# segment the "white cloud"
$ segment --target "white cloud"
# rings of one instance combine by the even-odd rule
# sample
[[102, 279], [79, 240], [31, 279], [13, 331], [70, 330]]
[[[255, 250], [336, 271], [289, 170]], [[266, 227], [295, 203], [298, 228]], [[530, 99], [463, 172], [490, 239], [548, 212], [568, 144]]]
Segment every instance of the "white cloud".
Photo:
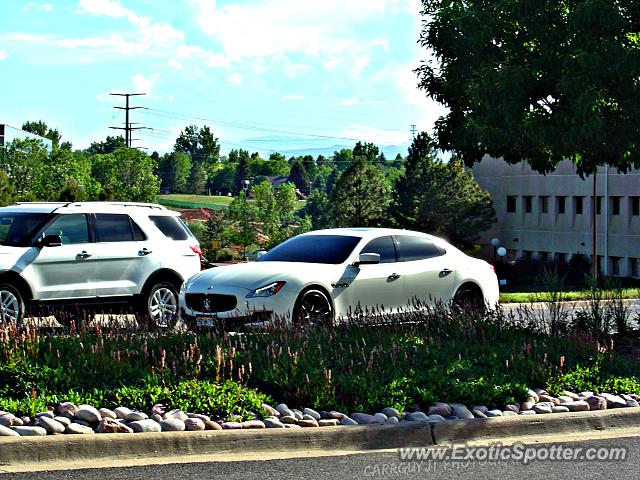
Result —
[[311, 69], [311, 66], [306, 64], [289, 64], [285, 66], [284, 70], [287, 77], [292, 78], [296, 76], [300, 73]]
[[133, 87], [136, 93], [146, 93], [147, 95], [151, 95], [156, 84], [160, 78], [160, 74], [155, 73], [147, 77], [140, 73], [136, 73], [132, 78]]
[[228, 78], [229, 83], [233, 85], [240, 85], [244, 82], [244, 78], [241, 74], [237, 73], [232, 73]]
[[344, 99], [346, 100], [341, 101], [339, 105], [344, 106], [351, 106], [355, 105], [359, 103], [359, 100], [355, 97], [351, 97], [353, 98]]
[[77, 13], [87, 13], [96, 16], [120, 17], [127, 16], [131, 21], [135, 21], [139, 18], [134, 12], [122, 6], [119, 1], [109, 0], [79, 0], [77, 6]]
[[9, 56], [8, 52], [7, 52], [4, 50], [0, 50], [0, 61], [7, 59]]
[[280, 97], [285, 101], [297, 101], [304, 100], [304, 95], [298, 94], [287, 94]]
[[50, 4], [46, 3], [28, 2], [23, 8], [24, 11], [36, 10], [40, 11], [49, 12], [53, 10], [54, 6]]

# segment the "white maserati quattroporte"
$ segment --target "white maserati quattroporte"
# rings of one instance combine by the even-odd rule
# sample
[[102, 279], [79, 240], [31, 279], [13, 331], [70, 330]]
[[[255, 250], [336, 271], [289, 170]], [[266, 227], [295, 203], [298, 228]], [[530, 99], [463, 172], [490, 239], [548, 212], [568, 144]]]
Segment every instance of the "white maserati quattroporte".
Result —
[[278, 318], [295, 322], [329, 323], [346, 319], [352, 314], [376, 311], [392, 314], [441, 302], [445, 304], [493, 307], [497, 304], [499, 293], [498, 283], [493, 266], [484, 261], [470, 257], [443, 240], [425, 233], [381, 228], [340, 228], [314, 231], [296, 236], [277, 246], [254, 262], [218, 267], [202, 271], [184, 282], [180, 294], [181, 313], [188, 323], [200, 326], [216, 326], [224, 320], [261, 320]]

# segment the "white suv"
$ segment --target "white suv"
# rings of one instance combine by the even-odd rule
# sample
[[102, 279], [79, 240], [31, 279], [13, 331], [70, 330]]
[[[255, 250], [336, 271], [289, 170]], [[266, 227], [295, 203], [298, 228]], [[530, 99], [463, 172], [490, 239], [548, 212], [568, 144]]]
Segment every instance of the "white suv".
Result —
[[32, 302], [79, 301], [99, 302], [118, 300], [135, 300], [140, 312], [149, 316], [153, 324], [160, 326], [171, 326], [177, 319], [177, 302], [179, 289], [183, 281], [200, 270], [201, 260], [200, 245], [178, 214], [156, 204], [103, 202], [73, 202], [69, 203], [18, 203], [0, 208], [0, 322], [18, 321], [25, 315], [25, 306]]

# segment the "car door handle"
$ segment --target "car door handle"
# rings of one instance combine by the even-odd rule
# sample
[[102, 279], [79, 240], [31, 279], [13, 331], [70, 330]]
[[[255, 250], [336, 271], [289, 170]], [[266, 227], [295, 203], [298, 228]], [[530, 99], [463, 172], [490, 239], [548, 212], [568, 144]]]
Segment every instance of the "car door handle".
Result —
[[144, 256], [148, 255], [152, 253], [152, 251], [147, 249], [148, 248], [144, 248], [140, 250], [139, 249], [138, 255], [140, 256]]
[[400, 275], [396, 273], [393, 273], [387, 277], [388, 280], [393, 281], [401, 277], [400, 276]]
[[84, 259], [92, 256], [92, 254], [91, 254], [86, 251], [82, 251], [82, 252], [77, 254], [77, 258]]
[[452, 270], [447, 268], [445, 268], [439, 272], [439, 278], [443, 278], [447, 276], [452, 273]]

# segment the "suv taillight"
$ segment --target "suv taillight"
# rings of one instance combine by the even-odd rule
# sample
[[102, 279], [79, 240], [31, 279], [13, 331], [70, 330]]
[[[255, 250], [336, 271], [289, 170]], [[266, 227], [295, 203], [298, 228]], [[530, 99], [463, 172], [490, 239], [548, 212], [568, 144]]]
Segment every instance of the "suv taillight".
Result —
[[203, 259], [203, 257], [200, 245], [198, 242], [197, 244], [191, 245], [190, 246], [191, 250], [199, 256], [201, 262]]

